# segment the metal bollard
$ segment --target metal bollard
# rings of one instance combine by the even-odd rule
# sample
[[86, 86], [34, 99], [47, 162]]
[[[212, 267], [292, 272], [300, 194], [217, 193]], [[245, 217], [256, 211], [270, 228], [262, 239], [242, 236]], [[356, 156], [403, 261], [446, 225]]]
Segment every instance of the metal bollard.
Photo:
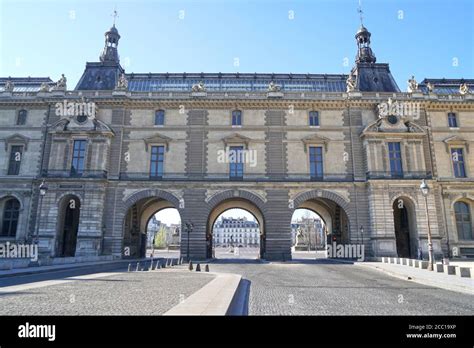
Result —
[[198, 263], [196, 267], [196, 272], [200, 272], [201, 270], [200, 264]]
[[129, 263], [128, 266], [128, 272], [131, 272], [131, 263]]
[[148, 270], [148, 271], [152, 271], [153, 269], [153, 260], [151, 260], [150, 266]]
[[138, 273], [139, 269], [139, 265], [140, 266], [139, 262], [137, 262], [136, 266], [136, 270]]
[[209, 266], [207, 263], [205, 266], [205, 272], [209, 272]]
[[193, 270], [193, 266], [192, 261], [189, 261], [188, 269], [191, 271]]

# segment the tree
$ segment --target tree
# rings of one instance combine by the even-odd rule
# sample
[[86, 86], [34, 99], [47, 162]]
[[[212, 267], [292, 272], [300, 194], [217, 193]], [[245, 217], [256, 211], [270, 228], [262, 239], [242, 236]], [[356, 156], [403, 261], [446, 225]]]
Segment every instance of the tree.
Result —
[[155, 237], [154, 244], [156, 248], [164, 248], [167, 246], [167, 242], [166, 233], [167, 233], [166, 228], [164, 225], [161, 225], [158, 231], [156, 232]]

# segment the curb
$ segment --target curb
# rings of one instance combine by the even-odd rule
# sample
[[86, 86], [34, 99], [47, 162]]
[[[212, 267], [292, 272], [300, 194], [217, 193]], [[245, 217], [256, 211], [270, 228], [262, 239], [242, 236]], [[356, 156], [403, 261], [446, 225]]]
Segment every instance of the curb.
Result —
[[216, 277], [203, 287], [191, 295], [181, 303], [172, 308], [162, 315], [169, 316], [211, 315], [224, 315], [228, 314], [235, 295], [238, 289], [242, 279], [241, 275], [234, 274], [209, 272], [204, 274], [214, 274]]
[[[140, 262], [149, 262], [151, 259], [129, 259], [125, 260], [121, 260], [111, 261], [105, 261], [94, 263], [72, 263], [63, 265], [51, 266], [42, 266], [45, 267], [52, 267], [47, 269], [43, 268], [40, 269], [36, 267], [20, 268], [16, 272], [0, 274], [0, 279], [4, 278], [8, 278], [20, 276], [39, 274], [56, 272], [68, 270], [76, 270], [98, 266], [104, 266], [102, 267], [124, 264]], [[154, 258], [154, 262], [155, 261], [161, 258]]]
[[404, 280], [408, 281], [412, 281], [421, 284], [431, 286], [443, 289], [462, 293], [472, 295], [474, 294], [474, 288], [465, 287], [461, 285], [450, 285], [445, 282], [441, 281], [437, 281], [424, 278], [415, 277], [415, 276], [396, 272], [389, 270], [384, 269], [375, 265], [366, 264], [362, 263], [354, 263], [358, 266], [366, 267], [383, 272], [391, 276]]

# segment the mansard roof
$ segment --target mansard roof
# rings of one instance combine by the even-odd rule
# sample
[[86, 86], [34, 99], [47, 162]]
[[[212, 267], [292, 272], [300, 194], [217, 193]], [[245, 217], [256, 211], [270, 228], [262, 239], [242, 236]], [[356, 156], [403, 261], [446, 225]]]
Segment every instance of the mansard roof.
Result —
[[14, 87], [13, 92], [38, 92], [43, 82], [51, 86], [55, 83], [48, 77], [0, 77], [0, 92], [3, 92], [5, 84], [9, 79], [12, 83], [13, 81]]
[[128, 86], [128, 90], [134, 92], [175, 91], [190, 91], [193, 85], [203, 81], [206, 91], [221, 91], [225, 92], [240, 91], [259, 91], [263, 92], [268, 90], [269, 85], [272, 81], [281, 88], [282, 91], [335, 92], [345, 92], [347, 75], [341, 74], [302, 74], [280, 73], [144, 73], [132, 74], [125, 74], [129, 82]]
[[425, 78], [419, 85], [420, 90], [424, 93], [428, 93], [428, 83], [431, 83], [434, 87], [434, 93], [439, 94], [460, 94], [459, 89], [462, 84], [466, 83], [469, 87], [472, 92], [474, 89], [474, 79], [448, 79], [444, 78], [440, 79], [432, 78]]

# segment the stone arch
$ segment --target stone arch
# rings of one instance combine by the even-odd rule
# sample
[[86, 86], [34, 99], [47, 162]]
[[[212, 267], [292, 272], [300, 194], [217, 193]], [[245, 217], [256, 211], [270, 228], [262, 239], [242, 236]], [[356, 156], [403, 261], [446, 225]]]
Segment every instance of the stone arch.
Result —
[[[122, 252], [125, 250], [126, 236], [131, 238], [130, 251], [137, 246], [140, 250], [133, 249], [133, 253], [138, 252], [143, 253], [143, 240], [138, 241], [138, 238], [142, 238], [142, 231], [146, 231], [144, 223], [150, 219], [144, 217], [165, 208], [176, 208], [182, 217], [182, 208], [180, 208], [180, 199], [173, 194], [167, 191], [158, 189], [146, 189], [131, 194], [123, 199], [123, 204], [117, 219], [119, 219], [121, 228], [121, 245]], [[138, 231], [131, 236], [129, 231], [137, 231], [137, 229], [127, 230], [127, 217], [131, 208], [136, 204], [149, 200], [151, 202], [145, 202], [145, 210], [140, 212], [137, 223]], [[133, 256], [131, 254], [124, 256]], [[154, 200], [157, 202], [152, 202]]]
[[260, 234], [260, 257], [264, 257], [265, 253], [265, 203], [261, 197], [251, 192], [244, 190], [228, 190], [215, 194], [208, 202], [208, 215], [206, 227], [207, 256], [208, 258], [212, 257], [212, 229], [216, 220], [221, 214], [227, 210], [236, 208], [245, 210], [254, 216], [259, 224]]
[[[58, 209], [57, 215], [54, 254], [58, 257], [74, 257], [76, 253], [79, 230], [81, 221], [81, 211], [83, 207], [83, 201], [81, 196], [74, 192], [67, 192], [60, 195], [60, 197], [56, 200]], [[69, 203], [71, 200], [78, 201], [78, 205], [71, 206]]]
[[59, 206], [62, 202], [65, 197], [69, 196], [73, 196], [78, 198], [80, 202], [80, 203], [82, 207], [84, 203], [84, 199], [81, 194], [78, 193], [73, 191], [68, 191], [59, 195], [56, 199], [56, 204]]
[[306, 201], [313, 199], [324, 198], [332, 201], [338, 204], [343, 209], [351, 220], [351, 211], [349, 203], [347, 200], [337, 193], [325, 190], [312, 190], [310, 191], [302, 192], [296, 196], [293, 200], [295, 209]]
[[[417, 216], [417, 201], [410, 195], [405, 193], [401, 193], [390, 199], [390, 207], [392, 208], [392, 212], [394, 228], [394, 234], [396, 246], [396, 251], [399, 257], [412, 258], [416, 258], [419, 245], [418, 238], [419, 238]], [[400, 213], [395, 207], [398, 200], [402, 200], [405, 211], [406, 217], [408, 221], [408, 226], [404, 226], [408, 231], [403, 231], [403, 226], [400, 225], [401, 221]]]
[[139, 201], [145, 198], [160, 198], [164, 200], [168, 201], [173, 204], [176, 209], [180, 210], [179, 206], [180, 199], [173, 194], [167, 191], [163, 190], [155, 189], [157, 190], [150, 189], [146, 189], [148, 190], [143, 190], [132, 194], [125, 198], [123, 207], [124, 213], [132, 206]]
[[0, 201], [2, 200], [6, 200], [10, 198], [14, 198], [19, 202], [20, 206], [20, 212], [24, 210], [24, 204], [23, 200], [20, 195], [19, 195], [15, 193], [8, 193], [0, 195]]

